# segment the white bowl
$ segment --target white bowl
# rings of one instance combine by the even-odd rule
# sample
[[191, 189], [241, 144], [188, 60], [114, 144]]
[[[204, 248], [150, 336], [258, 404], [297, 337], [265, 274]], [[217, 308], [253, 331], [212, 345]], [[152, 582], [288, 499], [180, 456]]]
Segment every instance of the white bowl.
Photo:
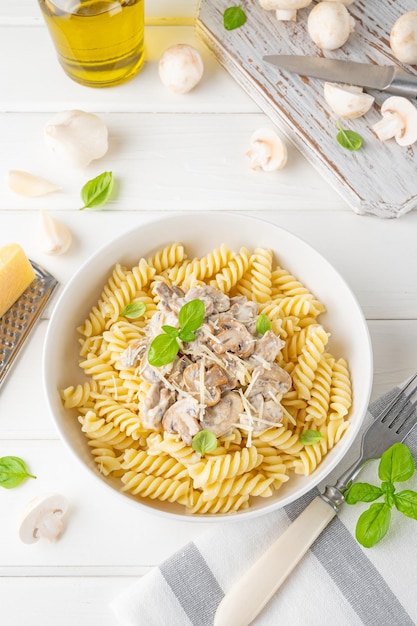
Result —
[[[372, 351], [367, 325], [356, 298], [336, 270], [312, 247], [291, 233], [266, 221], [237, 214], [197, 213], [165, 218], [134, 228], [106, 245], [85, 262], [62, 292], [49, 324], [43, 355], [43, 376], [47, 399], [52, 416], [62, 438], [80, 463], [113, 491], [116, 498], [130, 499], [138, 509], [157, 512], [173, 518], [185, 520], [213, 521], [251, 517], [287, 505], [309, 491], [327, 476], [343, 458], [356, 436], [366, 413], [372, 385]], [[140, 257], [148, 257], [160, 248], [177, 241], [183, 243], [189, 256], [202, 256], [224, 242], [232, 251], [244, 246], [252, 251], [258, 247], [266, 247], [273, 250], [281, 266], [299, 279], [328, 309], [318, 320], [332, 336], [326, 349], [338, 358], [342, 357], [347, 360], [351, 374], [353, 391], [353, 404], [350, 415], [351, 424], [339, 443], [329, 452], [315, 471], [307, 477], [295, 475], [269, 498], [255, 498], [251, 506], [232, 515], [191, 515], [186, 513], [180, 505], [148, 499], [140, 499], [121, 490], [120, 480], [107, 478], [99, 473], [77, 419], [64, 409], [60, 397], [60, 390], [83, 381], [83, 374], [78, 366], [79, 350], [77, 327], [83, 323], [92, 307], [98, 300], [112, 268], [117, 263], [130, 267], [136, 265]]]

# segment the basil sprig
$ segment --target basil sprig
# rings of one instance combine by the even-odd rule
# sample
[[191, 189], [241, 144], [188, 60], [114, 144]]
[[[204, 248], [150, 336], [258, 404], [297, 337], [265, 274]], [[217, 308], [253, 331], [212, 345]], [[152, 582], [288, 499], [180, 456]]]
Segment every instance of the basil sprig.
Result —
[[158, 367], [166, 365], [174, 360], [178, 353], [180, 346], [180, 341], [186, 342], [190, 342], [196, 339], [195, 331], [202, 325], [205, 313], [205, 306], [202, 300], [196, 299], [188, 302], [181, 307], [178, 316], [179, 329], [169, 325], [161, 326], [164, 333], [156, 336], [152, 341], [149, 347], [148, 354], [148, 361], [150, 365]]
[[206, 430], [201, 430], [193, 437], [192, 442], [192, 448], [201, 454], [202, 458], [207, 453], [214, 451], [217, 447], [218, 444], [217, 439], [213, 432]]
[[246, 15], [244, 11], [241, 7], [237, 6], [233, 6], [226, 9], [223, 14], [223, 25], [226, 30], [233, 30], [242, 26], [246, 21]]
[[360, 482], [352, 484], [344, 496], [346, 502], [351, 505], [361, 502], [372, 502], [382, 497], [384, 502], [374, 503], [358, 517], [356, 528], [356, 537], [359, 543], [368, 549], [383, 539], [387, 533], [391, 522], [391, 511], [393, 507], [408, 517], [417, 520], [417, 492], [410, 490], [404, 490], [397, 493], [394, 483], [406, 481], [414, 475], [415, 465], [410, 449], [402, 443], [396, 443], [383, 453], [379, 462], [378, 475], [381, 481], [380, 487]]
[[84, 206], [80, 208], [82, 210], [86, 208], [92, 208], [104, 204], [109, 198], [112, 192], [114, 185], [114, 181], [112, 172], [104, 172], [90, 180], [82, 187], [81, 196]]
[[17, 486], [27, 478], [36, 478], [36, 476], [30, 474], [25, 462], [21, 458], [13, 456], [0, 457], [0, 486], [9, 489]]
[[354, 131], [344, 129], [338, 121], [337, 126], [339, 130], [336, 136], [336, 140], [342, 147], [351, 151], [355, 151], [361, 148], [363, 144], [363, 139], [359, 134]]

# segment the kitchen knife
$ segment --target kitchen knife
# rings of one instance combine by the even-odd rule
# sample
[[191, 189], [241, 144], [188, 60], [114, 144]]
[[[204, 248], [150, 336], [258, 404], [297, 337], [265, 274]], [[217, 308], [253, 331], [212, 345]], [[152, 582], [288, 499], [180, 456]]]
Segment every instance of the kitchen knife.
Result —
[[403, 70], [393, 65], [385, 66], [319, 57], [296, 55], [270, 55], [262, 57], [265, 61], [281, 69], [304, 76], [314, 77], [328, 81], [346, 84], [384, 91], [403, 96], [417, 98], [417, 76]]

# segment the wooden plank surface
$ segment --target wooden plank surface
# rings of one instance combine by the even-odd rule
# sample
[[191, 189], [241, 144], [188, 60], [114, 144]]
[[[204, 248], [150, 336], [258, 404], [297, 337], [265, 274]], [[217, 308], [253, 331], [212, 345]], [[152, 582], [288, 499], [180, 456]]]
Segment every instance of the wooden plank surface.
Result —
[[[226, 31], [223, 25], [223, 12], [231, 4], [226, 0], [214, 3], [210, 0], [201, 0], [196, 25], [197, 34], [211, 49], [223, 65], [279, 127], [283, 129], [299, 149], [357, 213], [397, 218], [417, 205], [417, 183], [414, 147], [399, 147], [394, 140], [380, 142], [370, 128], [380, 119], [379, 107], [389, 94], [371, 92], [375, 97], [375, 106], [363, 117], [352, 120], [343, 120], [343, 126], [359, 133], [364, 138], [364, 146], [360, 151], [350, 153], [339, 146], [335, 139], [337, 131], [336, 118], [324, 100], [323, 81], [302, 77], [279, 70], [263, 62], [262, 57], [269, 54], [301, 54], [383, 64], [395, 63], [388, 43], [390, 28], [400, 15], [415, 8], [415, 0], [379, 0], [375, 2], [358, 0], [348, 8], [355, 21], [355, 30], [343, 47], [332, 52], [323, 52], [313, 43], [307, 32], [307, 18], [310, 8], [299, 10], [297, 22], [278, 22], [273, 11], [264, 11], [257, 2], [242, 2], [248, 18], [246, 24], [236, 30]], [[413, 74], [417, 68], [408, 68]]]

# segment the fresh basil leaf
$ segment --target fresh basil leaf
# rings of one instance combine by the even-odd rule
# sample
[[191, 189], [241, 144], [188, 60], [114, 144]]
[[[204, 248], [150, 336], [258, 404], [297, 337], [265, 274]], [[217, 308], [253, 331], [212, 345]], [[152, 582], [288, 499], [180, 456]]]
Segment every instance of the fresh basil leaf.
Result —
[[92, 208], [104, 204], [109, 198], [113, 189], [114, 183], [112, 172], [103, 172], [103, 173], [88, 181], [83, 187], [81, 191], [81, 197], [85, 205], [80, 209], [82, 210], [86, 208]]
[[179, 350], [179, 345], [177, 339], [166, 334], [160, 334], [154, 338], [150, 345], [148, 353], [148, 361], [150, 365], [158, 367], [166, 365], [174, 360]]
[[136, 319], [140, 317], [145, 313], [146, 309], [146, 304], [142, 302], [131, 302], [124, 307], [120, 315], [132, 319]]
[[237, 6], [233, 6], [226, 9], [223, 14], [223, 25], [226, 30], [233, 30], [240, 27], [245, 23], [247, 18], [245, 12], [241, 7]]
[[181, 330], [178, 335], [181, 341], [186, 342], [190, 342], [195, 340], [196, 338], [196, 336], [194, 332], [192, 331], [188, 332], [184, 330]]
[[199, 299], [195, 299], [188, 302], [181, 307], [178, 315], [178, 319], [181, 330], [186, 333], [197, 330], [203, 323], [205, 312], [205, 306], [203, 301]]
[[384, 503], [374, 503], [359, 517], [356, 527], [356, 538], [360, 544], [367, 548], [370, 548], [380, 541], [381, 541], [388, 531], [391, 518], [391, 508]]
[[192, 442], [192, 448], [198, 452], [203, 456], [207, 453], [214, 451], [217, 447], [217, 439], [215, 435], [211, 431], [205, 430], [201, 430], [193, 437]]
[[363, 144], [363, 140], [361, 136], [357, 133], [355, 131], [343, 129], [339, 122], [337, 124], [339, 131], [336, 136], [336, 140], [342, 147], [351, 151], [355, 151], [361, 148]]
[[366, 483], [361, 483], [359, 482], [352, 485], [348, 492], [344, 495], [345, 502], [352, 505], [358, 502], [371, 502], [377, 499], [383, 495], [383, 490], [373, 485]]
[[7, 456], [0, 458], [0, 486], [8, 489], [16, 487], [25, 479], [29, 477], [32, 478], [36, 478], [36, 476], [30, 474], [25, 462], [21, 458], [13, 456]]
[[321, 440], [323, 436], [322, 433], [316, 430], [306, 430], [300, 435], [299, 440], [303, 445], [312, 445], [316, 443]]
[[162, 329], [169, 337], [176, 339], [175, 338], [179, 336], [179, 332], [178, 329], [172, 326], [168, 325], [164, 325], [163, 324]]
[[406, 516], [411, 518], [417, 520], [417, 492], [409, 490], [405, 490], [394, 494], [394, 503], [397, 509]]
[[256, 329], [257, 333], [262, 335], [266, 333], [267, 331], [271, 329], [272, 325], [271, 322], [268, 317], [264, 314], [260, 314], [257, 319], [256, 324]]
[[405, 481], [412, 477], [415, 469], [414, 462], [410, 449], [404, 443], [396, 443], [383, 453], [379, 464], [378, 473], [380, 480], [393, 483]]

